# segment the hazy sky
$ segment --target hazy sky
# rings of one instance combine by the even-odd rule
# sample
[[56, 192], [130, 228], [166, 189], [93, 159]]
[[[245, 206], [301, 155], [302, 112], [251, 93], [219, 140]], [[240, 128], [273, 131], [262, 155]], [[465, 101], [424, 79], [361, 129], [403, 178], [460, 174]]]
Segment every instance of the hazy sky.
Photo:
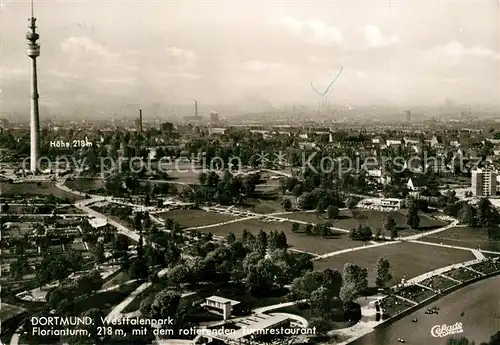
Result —
[[[323, 99], [311, 89], [310, 82], [323, 91], [342, 67], [342, 73], [327, 95], [332, 103], [349, 103], [444, 104], [446, 98], [463, 103], [500, 103], [500, 1], [359, 1], [305, 2], [261, 1], [242, 2], [120, 1], [35, 1], [35, 15], [40, 35], [39, 84], [41, 103], [50, 106], [64, 107], [67, 102], [89, 101], [99, 105], [107, 99], [121, 99], [125, 102], [161, 102], [186, 103], [196, 99], [203, 103], [230, 103], [251, 99], [266, 99], [275, 104], [316, 103]], [[25, 34], [28, 29], [29, 1], [1, 1], [1, 33], [2, 97], [4, 107], [29, 98], [29, 59], [25, 54]]]

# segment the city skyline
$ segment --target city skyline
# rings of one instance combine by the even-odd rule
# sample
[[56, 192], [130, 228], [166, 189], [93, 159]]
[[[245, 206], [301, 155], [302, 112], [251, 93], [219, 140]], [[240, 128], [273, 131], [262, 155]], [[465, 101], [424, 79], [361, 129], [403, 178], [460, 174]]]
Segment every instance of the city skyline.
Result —
[[[389, 3], [374, 2], [352, 3], [229, 3], [211, 2], [181, 3], [163, 2], [86, 2], [36, 2], [37, 16], [42, 22], [44, 53], [40, 60], [39, 82], [43, 96], [42, 107], [72, 110], [78, 103], [99, 105], [104, 100], [117, 103], [148, 103], [158, 101], [162, 103], [188, 104], [197, 98], [201, 104], [269, 103], [274, 105], [317, 104], [324, 99], [310, 89], [311, 82], [320, 89], [325, 88], [341, 67], [344, 71], [330, 90], [328, 99], [331, 104], [356, 104], [421, 105], [444, 104], [446, 99], [463, 103], [500, 105], [500, 38], [498, 18], [499, 1], [420, 3], [393, 1]], [[7, 111], [21, 104], [29, 92], [29, 67], [21, 56], [24, 52], [25, 23], [29, 2], [3, 1], [1, 9], [2, 33], [2, 108]]]

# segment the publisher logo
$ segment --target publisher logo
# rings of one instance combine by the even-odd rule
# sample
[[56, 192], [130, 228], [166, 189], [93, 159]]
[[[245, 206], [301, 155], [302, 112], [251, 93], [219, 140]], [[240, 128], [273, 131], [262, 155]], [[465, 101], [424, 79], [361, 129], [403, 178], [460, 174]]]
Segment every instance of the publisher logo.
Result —
[[447, 324], [440, 325], [436, 325], [432, 327], [430, 332], [433, 337], [446, 337], [446, 336], [455, 334], [459, 333], [463, 333], [463, 329], [462, 324], [461, 322], [458, 322], [453, 325], [445, 325]]

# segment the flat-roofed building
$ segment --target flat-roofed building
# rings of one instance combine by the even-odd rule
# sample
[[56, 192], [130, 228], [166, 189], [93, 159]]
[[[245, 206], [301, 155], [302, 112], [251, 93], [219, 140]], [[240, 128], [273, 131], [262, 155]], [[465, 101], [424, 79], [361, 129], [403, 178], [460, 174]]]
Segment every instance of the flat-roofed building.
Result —
[[108, 223], [106, 219], [100, 218], [90, 218], [89, 221], [90, 225], [94, 228], [100, 228], [105, 227]]
[[281, 327], [285, 327], [289, 326], [291, 321], [289, 317], [285, 315], [276, 314], [272, 315], [262, 314], [257, 314], [236, 323], [237, 326], [241, 326], [241, 328], [231, 333], [227, 334], [227, 337], [231, 339], [238, 340], [245, 338], [256, 338], [263, 335], [271, 334], [268, 330], [277, 328]]
[[217, 296], [213, 296], [206, 298], [205, 302], [201, 306], [205, 307], [209, 311], [223, 316], [223, 319], [226, 320], [230, 318], [234, 306], [235, 306], [241, 303], [238, 301], [232, 300]]

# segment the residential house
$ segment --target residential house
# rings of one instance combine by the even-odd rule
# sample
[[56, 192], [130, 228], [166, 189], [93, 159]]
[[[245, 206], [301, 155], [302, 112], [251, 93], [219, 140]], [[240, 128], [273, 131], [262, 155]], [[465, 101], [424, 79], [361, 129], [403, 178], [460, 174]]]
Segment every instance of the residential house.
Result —
[[420, 144], [420, 140], [419, 138], [405, 137], [403, 139], [405, 145], [408, 146], [413, 146], [418, 145]]
[[415, 176], [409, 178], [407, 185], [408, 190], [415, 192], [419, 192], [420, 191], [426, 186], [427, 186], [428, 182], [424, 175], [413, 175]]
[[388, 139], [386, 142], [386, 146], [401, 145], [402, 143], [403, 142], [399, 139]]
[[384, 138], [380, 136], [375, 136], [377, 137], [373, 137], [371, 142], [373, 143], [371, 144], [376, 144], [382, 146], [386, 145], [386, 142]]
[[493, 149], [494, 155], [495, 156], [500, 156], [500, 145], [496, 145]]
[[430, 144], [433, 148], [443, 144], [443, 143], [442, 139], [438, 136], [433, 136], [431, 140], [430, 139]]
[[209, 131], [209, 135], [224, 135], [227, 129], [225, 128], [210, 128]]
[[374, 181], [383, 185], [386, 185], [391, 183], [392, 179], [390, 175], [386, 173], [383, 172], [381, 168], [373, 168], [371, 169], [366, 169], [366, 171], [368, 178]]
[[299, 145], [300, 149], [309, 149], [314, 148], [316, 147], [316, 143], [312, 142], [303, 142], [299, 143]]

